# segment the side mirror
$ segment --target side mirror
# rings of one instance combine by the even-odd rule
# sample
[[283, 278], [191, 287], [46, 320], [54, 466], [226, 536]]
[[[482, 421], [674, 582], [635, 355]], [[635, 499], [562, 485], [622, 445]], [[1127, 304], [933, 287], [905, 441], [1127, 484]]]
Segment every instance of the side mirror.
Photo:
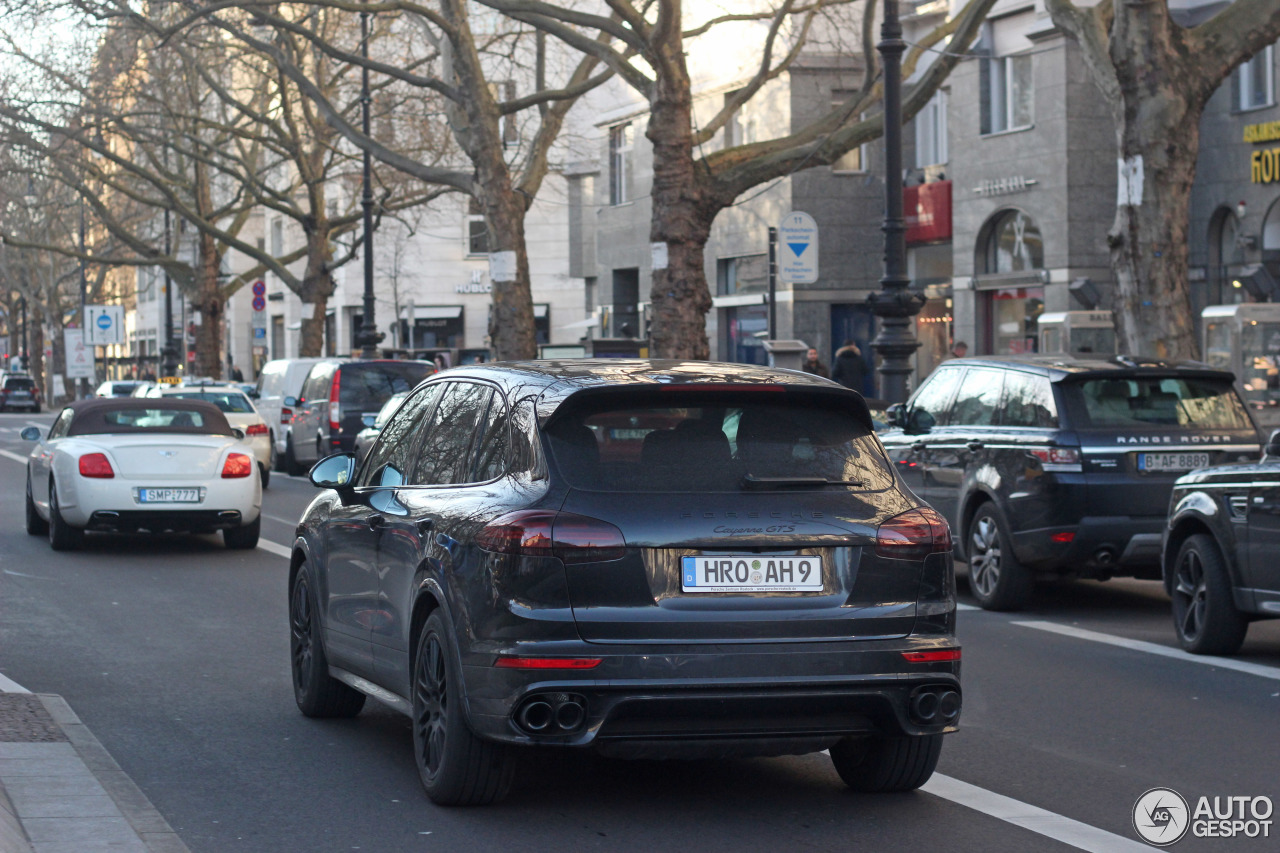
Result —
[[886, 410], [886, 414], [891, 425], [904, 429], [907, 425], [905, 404], [900, 403], [896, 403], [889, 406]]
[[233, 434], [238, 440], [243, 441], [246, 437], [245, 431], [239, 428], [234, 428], [233, 426], [232, 431]]
[[23, 440], [32, 441], [39, 441], [42, 436], [40, 427], [30, 426], [25, 428], [21, 431], [20, 436]]
[[936, 419], [932, 414], [925, 410], [920, 409], [911, 411], [908, 416], [908, 422], [907, 431], [918, 434], [929, 432], [936, 424]]
[[348, 452], [331, 455], [317, 462], [310, 471], [309, 476], [312, 483], [318, 488], [342, 490], [351, 486], [356, 466], [355, 454]]
[[294, 408], [300, 405], [301, 401], [297, 397], [291, 396], [285, 396], [282, 401], [282, 405], [289, 408]]
[[[1263, 458], [1272, 457], [1280, 457], [1280, 428], [1271, 433], [1266, 444], [1263, 449]], [[24, 430], [22, 434], [25, 439], [28, 430]]]
[[256, 388], [247, 390], [247, 396], [251, 399], [256, 400], [260, 399], [260, 391]]
[[375, 426], [377, 416], [374, 414], [364, 414], [362, 417], [362, 424], [367, 428], [371, 428]]

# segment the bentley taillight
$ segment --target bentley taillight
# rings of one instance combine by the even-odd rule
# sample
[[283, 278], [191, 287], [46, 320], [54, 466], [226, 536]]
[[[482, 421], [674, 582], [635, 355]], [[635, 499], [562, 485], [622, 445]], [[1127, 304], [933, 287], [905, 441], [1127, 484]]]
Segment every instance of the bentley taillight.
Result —
[[230, 453], [225, 461], [221, 476], [225, 479], [248, 477], [252, 473], [253, 463], [248, 455], [237, 453]]
[[89, 478], [108, 479], [114, 478], [114, 471], [106, 455], [102, 453], [90, 453], [79, 457], [79, 475]]

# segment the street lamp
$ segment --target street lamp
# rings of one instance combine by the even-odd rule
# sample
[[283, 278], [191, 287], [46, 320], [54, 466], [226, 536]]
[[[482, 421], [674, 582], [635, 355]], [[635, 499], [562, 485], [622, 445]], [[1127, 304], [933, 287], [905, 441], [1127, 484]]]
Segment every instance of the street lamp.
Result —
[[[172, 281], [167, 263], [164, 267], [165, 292], [164, 305], [164, 344], [161, 356], [161, 375], [169, 377], [176, 375], [177, 363], [173, 331]], [[171, 253], [171, 212], [166, 208], [163, 215], [164, 241], [164, 252], [167, 259]]]
[[[373, 235], [373, 205], [371, 153], [366, 146], [363, 153], [363, 176], [362, 197], [363, 219], [363, 263], [364, 280], [362, 325], [357, 338], [361, 348], [360, 354], [362, 358], [377, 358], [377, 345], [384, 336], [378, 333], [375, 317]], [[368, 61], [369, 12], [361, 10], [361, 54], [364, 61], [361, 72], [362, 132], [367, 140], [371, 135], [371, 100]]]
[[878, 50], [882, 56], [884, 88], [884, 125], [886, 206], [883, 229], [885, 236], [884, 269], [880, 290], [868, 297], [871, 312], [881, 319], [881, 330], [870, 346], [881, 356], [880, 375], [880, 396], [891, 403], [905, 402], [907, 398], [907, 380], [912, 371], [909, 359], [919, 346], [911, 327], [911, 319], [924, 305], [924, 295], [909, 291], [910, 280], [906, 274], [905, 226], [903, 212], [902, 100], [901, 57], [905, 49], [898, 12], [898, 0], [884, 0], [884, 13]]

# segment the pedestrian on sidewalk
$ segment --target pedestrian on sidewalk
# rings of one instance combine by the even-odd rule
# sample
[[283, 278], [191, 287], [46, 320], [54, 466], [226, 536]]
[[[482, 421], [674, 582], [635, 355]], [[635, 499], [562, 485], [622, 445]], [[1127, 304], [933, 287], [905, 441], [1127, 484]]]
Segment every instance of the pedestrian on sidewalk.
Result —
[[845, 341], [843, 346], [836, 352], [831, 373], [831, 378], [842, 385], [862, 393], [865, 387], [865, 379], [867, 371], [867, 364], [854, 340], [850, 339]]
[[815, 374], [826, 378], [830, 378], [830, 372], [826, 365], [821, 362], [818, 352], [816, 348], [809, 348], [804, 362], [801, 369], [805, 372]]

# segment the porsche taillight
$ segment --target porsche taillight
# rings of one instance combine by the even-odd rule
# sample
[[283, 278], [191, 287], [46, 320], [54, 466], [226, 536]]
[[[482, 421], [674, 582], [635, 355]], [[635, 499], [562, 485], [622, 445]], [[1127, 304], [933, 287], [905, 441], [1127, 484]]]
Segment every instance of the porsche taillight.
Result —
[[108, 479], [114, 478], [114, 471], [107, 456], [102, 453], [90, 453], [79, 457], [79, 475], [89, 478]]
[[881, 524], [876, 533], [876, 552], [879, 556], [897, 559], [920, 559], [933, 553], [951, 551], [952, 544], [949, 526], [941, 515], [930, 507], [920, 507], [897, 515]]
[[226, 459], [220, 476], [225, 479], [248, 477], [252, 472], [253, 463], [249, 456], [239, 453], [230, 453]]
[[622, 532], [612, 524], [577, 514], [544, 510], [524, 510], [503, 515], [484, 527], [476, 537], [476, 543], [484, 550], [497, 553], [531, 556], [554, 556], [567, 563], [600, 562], [619, 559], [625, 555], [626, 544]]

